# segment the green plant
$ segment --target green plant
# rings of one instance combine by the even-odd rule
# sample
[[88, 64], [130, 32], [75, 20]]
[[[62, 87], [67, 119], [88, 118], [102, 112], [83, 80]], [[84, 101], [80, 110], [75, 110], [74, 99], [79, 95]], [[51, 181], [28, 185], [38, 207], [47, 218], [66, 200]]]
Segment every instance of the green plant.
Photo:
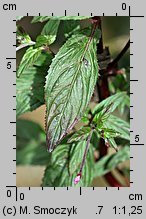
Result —
[[[103, 43], [100, 17], [72, 16], [51, 17], [47, 16], [35, 16], [30, 23], [42, 22], [42, 28], [41, 33], [37, 35], [36, 39], [32, 40], [28, 33], [26, 33], [18, 21], [17, 27], [17, 51], [25, 48], [24, 54], [17, 68], [17, 79], [16, 83], [17, 95], [17, 108], [16, 113], [17, 117], [28, 111], [32, 111], [46, 103], [46, 133], [35, 123], [18, 118], [17, 123], [17, 164], [32, 164], [47, 165], [42, 184], [44, 186], [76, 186], [91, 186], [92, 182], [95, 177], [104, 175], [111, 186], [121, 186], [110, 171], [118, 167], [119, 164], [129, 159], [129, 144], [130, 140], [129, 123], [129, 69], [118, 68], [118, 62], [127, 50], [129, 46], [129, 40], [124, 49], [112, 62], [108, 48], [103, 49]], [[52, 46], [61, 33], [63, 36], [63, 41], [57, 53], [55, 53]], [[115, 150], [115, 154], [109, 154], [108, 150], [109, 146]], [[97, 97], [95, 101], [91, 99], [93, 94]], [[79, 128], [75, 126], [80, 120], [81, 124]], [[24, 17], [20, 16], [16, 18], [20, 20]], [[83, 20], [86, 25], [82, 25]], [[94, 107], [90, 103], [94, 103]], [[47, 150], [53, 153], [48, 153]]]

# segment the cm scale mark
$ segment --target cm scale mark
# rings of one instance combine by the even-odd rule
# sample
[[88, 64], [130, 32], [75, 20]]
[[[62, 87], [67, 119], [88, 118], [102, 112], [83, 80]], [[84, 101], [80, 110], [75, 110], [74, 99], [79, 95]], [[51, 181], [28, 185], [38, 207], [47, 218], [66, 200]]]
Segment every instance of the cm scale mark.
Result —
[[[7, 197], [10, 197], [8, 198], [12, 197], [13, 192], [11, 191], [14, 190], [15, 201], [24, 200], [25, 196], [24, 190], [22, 193], [21, 190], [23, 189], [13, 185], [12, 186], [8, 185], [6, 186], [7, 192]], [[52, 190], [57, 192], [57, 188], [59, 187], [39, 187], [37, 188], [41, 190], [40, 191], [44, 192], [45, 190], [52, 189]], [[80, 196], [84, 194], [83, 191], [83, 187], [78, 187], [79, 194]], [[104, 189], [105, 191], [109, 191], [111, 190], [109, 189], [113, 187], [103, 187], [101, 188]], [[98, 189], [98, 187], [87, 187], [91, 190], [94, 191], [96, 191], [96, 188]], [[28, 191], [28, 192], [34, 189], [34, 187], [25, 187]], [[66, 191], [69, 191], [70, 190], [69, 187], [62, 187], [62, 189], [66, 188]], [[120, 187], [115, 187], [113, 188], [117, 188], [117, 191], [121, 190], [120, 189]], [[59, 188], [60, 190], [60, 187]]]

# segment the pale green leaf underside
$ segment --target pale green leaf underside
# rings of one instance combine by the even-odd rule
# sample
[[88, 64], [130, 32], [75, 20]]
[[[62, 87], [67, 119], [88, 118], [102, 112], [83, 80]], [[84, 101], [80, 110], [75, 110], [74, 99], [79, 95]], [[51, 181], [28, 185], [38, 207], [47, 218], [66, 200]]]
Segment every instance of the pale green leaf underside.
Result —
[[97, 59], [96, 54], [96, 41], [94, 38], [91, 42], [88, 49], [85, 54], [84, 59], [82, 59], [89, 37], [82, 35], [76, 35], [69, 39], [62, 47], [55, 57], [50, 67], [46, 81], [45, 91], [45, 95], [47, 112], [46, 118], [47, 132], [47, 144], [50, 151], [54, 148], [71, 129], [82, 116], [85, 111], [94, 89], [95, 84], [97, 79], [98, 71]]

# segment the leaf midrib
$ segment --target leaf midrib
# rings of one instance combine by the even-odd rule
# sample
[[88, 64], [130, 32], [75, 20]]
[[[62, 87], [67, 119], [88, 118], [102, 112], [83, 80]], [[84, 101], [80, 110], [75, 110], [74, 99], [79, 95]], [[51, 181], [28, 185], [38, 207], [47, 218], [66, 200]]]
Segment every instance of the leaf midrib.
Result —
[[[79, 73], [79, 69], [81, 68], [81, 59], [78, 63], [78, 68], [76, 72], [77, 72], [73, 78], [72, 82], [73, 80], [73, 82], [70, 89], [69, 94], [68, 92], [66, 103], [65, 103], [63, 108], [62, 111], [58, 124], [55, 132], [54, 135], [52, 142], [53, 142], [57, 131], [59, 126], [64, 113], [66, 105], [67, 105], [68, 101], [72, 91], [72, 89], [75, 83], [77, 77]], [[60, 139], [56, 142], [59, 142], [62, 138], [61, 136]], [[85, 44], [85, 48], [86, 50], [86, 46]], [[62, 134], [62, 135], [63, 136], [65, 133]], [[82, 60], [82, 55], [81, 58]]]
[[[59, 126], [64, 113], [66, 105], [67, 105], [69, 98], [71, 95], [72, 89], [75, 83], [75, 81], [79, 73], [79, 70], [81, 66], [80, 64], [79, 66], [80, 62], [79, 61], [78, 66], [78, 68], [76, 72], [77, 72], [73, 78], [72, 82], [73, 80], [73, 82], [69, 90], [70, 90], [67, 96], [67, 98], [66, 103], [65, 103], [63, 108], [62, 111], [58, 124], [56, 128], [56, 130], [54, 134], [54, 136], [52, 142], [53, 142], [57, 131]], [[61, 138], [57, 141], [60, 141], [62, 137], [59, 137]]]

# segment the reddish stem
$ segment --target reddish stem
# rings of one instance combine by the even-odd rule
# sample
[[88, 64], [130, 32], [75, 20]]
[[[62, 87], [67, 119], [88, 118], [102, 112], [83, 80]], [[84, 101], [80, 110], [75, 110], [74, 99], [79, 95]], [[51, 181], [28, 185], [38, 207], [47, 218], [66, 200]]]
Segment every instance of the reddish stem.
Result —
[[98, 24], [97, 20], [94, 20], [93, 24], [93, 28], [90, 36], [87, 44], [84, 52], [82, 56], [81, 61], [83, 61], [85, 55], [87, 50], [88, 50], [90, 44], [92, 40], [96, 30]]

